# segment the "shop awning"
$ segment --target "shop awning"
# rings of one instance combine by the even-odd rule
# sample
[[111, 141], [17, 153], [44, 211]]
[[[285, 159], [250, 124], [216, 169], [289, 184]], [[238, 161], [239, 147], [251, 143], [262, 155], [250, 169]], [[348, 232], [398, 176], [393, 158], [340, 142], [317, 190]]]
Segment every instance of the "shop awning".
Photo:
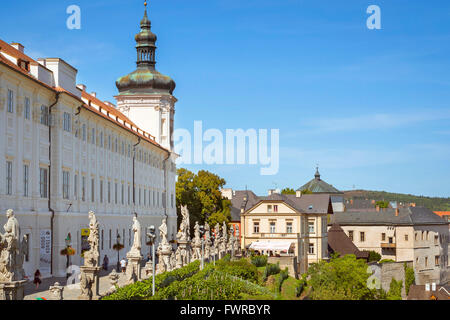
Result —
[[272, 242], [264, 241], [255, 241], [257, 242], [252, 242], [249, 248], [249, 249], [263, 251], [283, 251], [288, 252], [290, 248], [295, 246], [295, 243], [286, 241], [276, 241]]

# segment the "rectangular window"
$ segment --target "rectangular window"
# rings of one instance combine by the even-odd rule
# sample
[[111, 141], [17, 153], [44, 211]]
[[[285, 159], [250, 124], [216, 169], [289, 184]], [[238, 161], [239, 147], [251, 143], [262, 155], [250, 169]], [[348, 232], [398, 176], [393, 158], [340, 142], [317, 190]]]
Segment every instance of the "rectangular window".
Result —
[[108, 182], [108, 203], [111, 203], [111, 182]]
[[6, 194], [8, 195], [12, 195], [12, 162], [8, 161], [6, 163]]
[[314, 243], [309, 243], [309, 247], [308, 252], [310, 254], [314, 254], [315, 248]]
[[116, 182], [115, 184], [115, 204], [119, 203], [118, 202], [118, 186]]
[[365, 233], [364, 232], [360, 232], [360, 241], [363, 242], [365, 241]]
[[408, 237], [409, 239], [408, 234], [405, 234], [405, 238], [404, 236], [405, 241], [408, 241]]
[[252, 229], [254, 230], [253, 233], [259, 233], [259, 222], [254, 222], [253, 225], [254, 228]]
[[100, 203], [103, 203], [103, 180], [100, 180]]
[[124, 185], [122, 182], [121, 191], [121, 204], [124, 205]]
[[440, 264], [440, 256], [438, 255], [436, 256], [435, 257], [435, 266], [437, 266], [437, 268]]
[[41, 106], [41, 110], [40, 123], [43, 125], [48, 126], [49, 124], [49, 108], [43, 105]]
[[428, 257], [425, 257], [425, 267], [428, 267]]
[[9, 113], [13, 113], [14, 111], [14, 95], [12, 90], [8, 90], [7, 105], [7, 110]]
[[109, 134], [108, 139], [108, 150], [111, 150], [111, 137]]
[[85, 141], [86, 141], [86, 126], [84, 123], [82, 126], [82, 133], [81, 137], [82, 135], [82, 140]]
[[91, 133], [91, 142], [94, 146], [96, 143], [96, 141], [95, 128], [92, 128]]
[[43, 168], [40, 168], [40, 197], [43, 198], [47, 198], [48, 196], [48, 170]]
[[103, 138], [103, 132], [100, 132], [100, 147], [104, 148], [102, 147], [104, 147]]
[[91, 202], [95, 202], [95, 179], [91, 179]]
[[69, 172], [67, 171], [63, 171], [63, 199], [69, 199]]
[[82, 201], [86, 201], [86, 179], [83, 175], [82, 180]]
[[439, 235], [435, 235], [434, 238], [434, 244], [438, 244], [439, 243], [438, 239], [439, 241], [438, 236]]
[[128, 198], [127, 196], [128, 201], [128, 205], [130, 205], [131, 200], [130, 191], [130, 186], [128, 186]]
[[275, 233], [276, 229], [275, 231], [276, 227], [276, 223], [273, 221], [271, 221], [270, 224], [270, 233]]
[[384, 233], [382, 233], [381, 238], [382, 241], [385, 241], [386, 239], [386, 234]]
[[315, 222], [313, 221], [308, 221], [308, 223], [309, 233], [314, 234], [315, 232]]
[[74, 177], [74, 199], [76, 199], [77, 201], [78, 197], [78, 176], [77, 173]]
[[139, 188], [139, 207], [141, 204], [141, 188]]
[[28, 165], [24, 165], [24, 197], [28, 197], [29, 195], [29, 167]]
[[109, 247], [111, 250], [112, 246], [112, 232], [110, 228], [109, 230]]
[[101, 250], [104, 250], [104, 230], [101, 230]]
[[31, 116], [30, 99], [27, 97], [25, 97], [24, 108], [25, 108], [24, 113], [25, 119], [30, 120]]
[[354, 232], [353, 231], [349, 231], [349, 236], [350, 240], [354, 241], [353, 240], [354, 236], [353, 238]]
[[68, 113], [64, 112], [63, 121], [63, 130], [69, 132], [71, 132], [71, 115]]
[[286, 233], [293, 233], [293, 231], [292, 222], [287, 222], [286, 227]]
[[267, 205], [267, 211], [268, 213], [272, 213], [272, 205]]
[[174, 205], [174, 196], [175, 195], [171, 194], [171, 206], [173, 209]]
[[278, 205], [274, 205], [273, 208], [275, 213], [279, 212], [278, 211]]

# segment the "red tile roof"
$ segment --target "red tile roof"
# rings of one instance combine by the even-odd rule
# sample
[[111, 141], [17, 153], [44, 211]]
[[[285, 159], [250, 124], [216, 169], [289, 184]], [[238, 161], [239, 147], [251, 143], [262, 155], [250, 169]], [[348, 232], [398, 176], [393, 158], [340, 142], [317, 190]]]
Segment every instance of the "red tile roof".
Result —
[[[50, 86], [34, 77], [26, 70], [13, 63], [1, 54], [0, 55], [0, 63], [4, 64], [18, 72], [19, 72], [49, 89], [53, 91], [67, 94], [81, 102], [83, 107], [127, 130], [138, 136], [144, 140], [168, 152], [170, 151], [163, 147], [155, 141], [155, 137], [146, 132], [141, 129], [122, 113], [118, 110], [106, 104], [100, 100], [84, 91], [82, 93], [82, 98], [88, 100], [88, 105], [80, 98], [63, 88]], [[4, 52], [18, 59], [34, 64], [38, 64], [39, 63], [0, 39], [0, 52]], [[90, 102], [91, 102], [100, 108], [105, 110], [108, 114], [105, 114], [100, 110], [92, 106]]]

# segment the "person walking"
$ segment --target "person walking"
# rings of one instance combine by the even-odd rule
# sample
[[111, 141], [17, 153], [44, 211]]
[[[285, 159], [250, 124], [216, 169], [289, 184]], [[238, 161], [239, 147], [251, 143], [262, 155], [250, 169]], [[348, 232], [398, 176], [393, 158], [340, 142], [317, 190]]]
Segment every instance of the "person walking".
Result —
[[121, 258], [123, 259], [120, 261], [122, 272], [125, 273], [127, 264], [127, 260], [126, 262], [125, 258]]
[[107, 255], [105, 255], [103, 261], [103, 268], [104, 270], [108, 270], [109, 258], [108, 259]]
[[41, 274], [38, 268], [34, 274], [34, 278], [33, 282], [36, 286], [36, 289], [38, 289], [39, 285], [42, 283], [41, 278]]

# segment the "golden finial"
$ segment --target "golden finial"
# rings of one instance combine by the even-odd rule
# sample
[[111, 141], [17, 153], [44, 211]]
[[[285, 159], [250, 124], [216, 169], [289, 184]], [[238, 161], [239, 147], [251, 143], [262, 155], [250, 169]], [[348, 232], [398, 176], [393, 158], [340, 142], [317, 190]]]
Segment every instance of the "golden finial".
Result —
[[147, 1], [144, 2], [145, 7], [147, 7]]

